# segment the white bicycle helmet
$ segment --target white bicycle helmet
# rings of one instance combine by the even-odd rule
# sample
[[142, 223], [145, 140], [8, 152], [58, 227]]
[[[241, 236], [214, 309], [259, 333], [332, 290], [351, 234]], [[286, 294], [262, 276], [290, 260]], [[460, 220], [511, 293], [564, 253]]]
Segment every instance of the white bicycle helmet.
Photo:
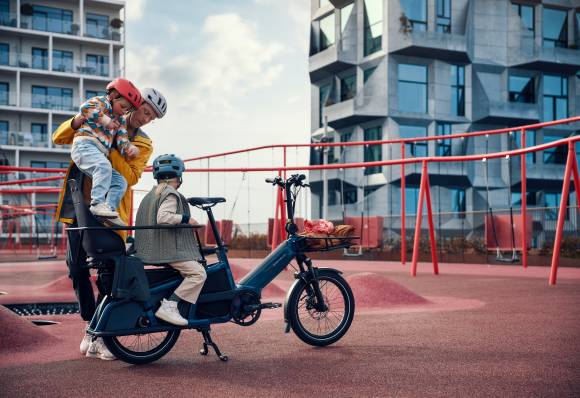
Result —
[[144, 88], [141, 92], [143, 100], [153, 107], [153, 108], [156, 113], [158, 118], [162, 118], [166, 114], [167, 108], [167, 103], [165, 97], [158, 91], [152, 88]]

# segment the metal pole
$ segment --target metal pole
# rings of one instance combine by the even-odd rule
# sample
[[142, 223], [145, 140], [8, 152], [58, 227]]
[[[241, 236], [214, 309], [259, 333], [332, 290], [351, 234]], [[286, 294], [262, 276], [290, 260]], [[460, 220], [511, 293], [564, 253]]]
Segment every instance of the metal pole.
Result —
[[437, 247], [435, 237], [435, 230], [433, 220], [432, 207], [430, 190], [430, 186], [427, 167], [427, 162], [423, 162], [423, 172], [425, 175], [425, 191], [427, 210], [427, 214], [429, 226], [429, 233], [431, 252], [432, 261], [434, 274], [437, 275], [439, 274], [439, 270], [437, 256]]
[[419, 253], [420, 234], [421, 230], [422, 218], [423, 200], [425, 195], [426, 185], [426, 162], [423, 162], [423, 171], [421, 179], [420, 186], [416, 219], [412, 260], [411, 275], [416, 276], [417, 265]]
[[[405, 181], [405, 166], [403, 162], [401, 165], [401, 262], [404, 266], [406, 262], [406, 225], [405, 202], [405, 190], [406, 186]], [[405, 159], [405, 144], [401, 142], [401, 159]]]
[[[523, 267], [527, 269], [527, 192], [526, 169], [526, 154], [522, 154], [521, 157], [521, 230], [522, 262]], [[521, 149], [526, 148], [526, 130], [522, 128], [521, 133]]]
[[[570, 179], [573, 167], [573, 165], [576, 165], [573, 145], [569, 144], [568, 147], [568, 154], [564, 177], [562, 192], [556, 230], [551, 267], [549, 282], [550, 286], [556, 284], [557, 270], [559, 262], [561, 244], [563, 236], [563, 230], [570, 184]], [[580, 181], [576, 180], [574, 185], [577, 187]]]
[[[323, 194], [322, 198], [323, 202], [322, 211], [322, 219], [327, 219], [328, 215], [328, 189], [327, 172], [326, 168], [322, 170], [323, 188]], [[324, 121], [324, 133], [322, 141], [325, 142], [327, 137], [328, 127], [328, 119], [325, 114]], [[322, 147], [323, 155], [323, 165], [328, 164], [328, 153], [329, 147]]]

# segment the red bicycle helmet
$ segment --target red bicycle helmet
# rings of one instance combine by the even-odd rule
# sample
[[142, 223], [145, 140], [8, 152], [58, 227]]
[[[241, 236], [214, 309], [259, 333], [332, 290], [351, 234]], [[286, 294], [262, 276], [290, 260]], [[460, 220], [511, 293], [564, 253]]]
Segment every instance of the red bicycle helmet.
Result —
[[117, 78], [109, 83], [106, 88], [107, 92], [114, 89], [123, 97], [129, 101], [136, 109], [143, 103], [142, 97], [140, 92], [134, 84], [130, 81], [126, 79], [122, 78]]

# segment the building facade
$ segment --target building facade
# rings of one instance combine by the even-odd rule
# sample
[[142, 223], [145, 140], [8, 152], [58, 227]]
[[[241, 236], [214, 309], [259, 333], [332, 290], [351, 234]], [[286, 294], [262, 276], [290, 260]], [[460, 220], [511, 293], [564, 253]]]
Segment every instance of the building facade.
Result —
[[[565, 0], [539, 1], [535, 0], [312, 0], [309, 69], [311, 84], [311, 141], [361, 141], [431, 136], [518, 126], [580, 115], [580, 2]], [[434, 209], [439, 230], [452, 234], [481, 233], [484, 219], [482, 215], [488, 207], [504, 209], [521, 204], [519, 159], [489, 161], [486, 180], [483, 162], [431, 164], [429, 171]], [[343, 214], [385, 216], [385, 229], [396, 237], [400, 229], [401, 197], [401, 171], [399, 166], [326, 171], [311, 173], [313, 217], [324, 215], [331, 219], [340, 219]], [[562, 147], [527, 156], [527, 204], [531, 207], [555, 207], [560, 200], [566, 148]], [[520, 145], [518, 136], [514, 134], [457, 140], [441, 140], [405, 145], [405, 157], [460, 155], [514, 149]], [[375, 146], [330, 149], [326, 155], [321, 149], [312, 151], [311, 164], [401, 159], [402, 146]], [[580, 127], [576, 124], [527, 132], [527, 146], [548, 142], [575, 134]], [[416, 212], [421, 166], [407, 166], [405, 171], [406, 199], [404, 205], [408, 215]], [[553, 233], [557, 211], [548, 209], [534, 216], [534, 244], [539, 245]], [[328, 196], [327, 215], [322, 201]], [[328, 191], [323, 193], [326, 178]], [[570, 228], [578, 228], [575, 220]]]
[[[0, 0], [0, 163], [4, 165], [43, 168], [66, 168], [70, 160], [70, 148], [51, 144], [51, 133], [57, 126], [77, 113], [80, 104], [88, 98], [104, 93], [106, 84], [116, 77], [124, 75], [124, 60], [125, 30], [123, 26], [125, 1], [109, 0], [61, 0], [57, 1], [15, 0]], [[0, 195], [0, 204], [41, 205], [55, 203], [59, 195], [55, 193], [10, 194], [5, 192]], [[45, 234], [51, 228], [52, 220], [50, 214], [39, 214], [33, 218], [21, 218], [22, 232], [33, 231], [36, 226]], [[55, 174], [22, 172], [0, 175], [3, 181], [50, 176]], [[37, 187], [59, 187], [62, 181], [36, 182]], [[21, 186], [3, 186], [4, 190], [17, 189]]]

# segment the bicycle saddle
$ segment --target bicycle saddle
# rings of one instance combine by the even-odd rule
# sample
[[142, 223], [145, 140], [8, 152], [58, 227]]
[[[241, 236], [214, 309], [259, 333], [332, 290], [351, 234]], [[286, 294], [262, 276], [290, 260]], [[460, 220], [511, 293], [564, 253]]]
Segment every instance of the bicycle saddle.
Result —
[[226, 199], [222, 197], [191, 197], [186, 200], [193, 206], [206, 205], [214, 205], [218, 203], [226, 202]]

